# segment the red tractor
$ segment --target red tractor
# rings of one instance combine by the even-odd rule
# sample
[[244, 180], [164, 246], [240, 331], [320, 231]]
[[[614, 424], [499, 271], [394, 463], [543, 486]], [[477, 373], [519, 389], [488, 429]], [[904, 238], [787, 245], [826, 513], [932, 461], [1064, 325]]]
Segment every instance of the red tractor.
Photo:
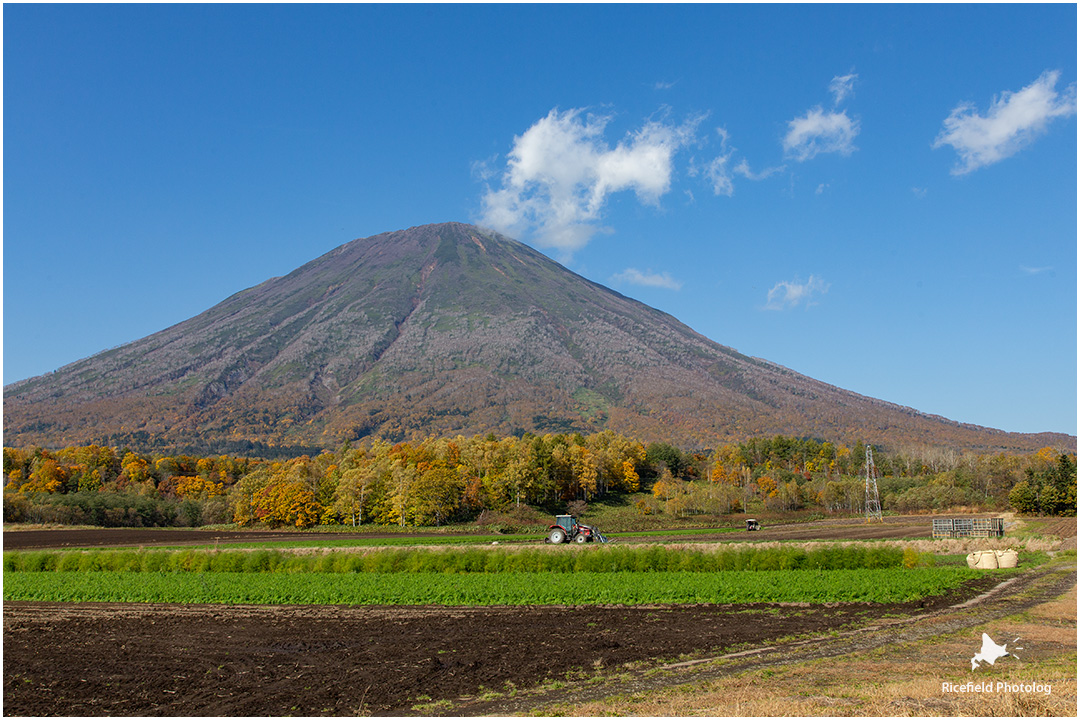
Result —
[[610, 541], [602, 535], [598, 529], [578, 523], [576, 518], [571, 515], [556, 515], [556, 524], [550, 525], [547, 541], [553, 544], [559, 544], [573, 541], [579, 544], [595, 541], [603, 543]]

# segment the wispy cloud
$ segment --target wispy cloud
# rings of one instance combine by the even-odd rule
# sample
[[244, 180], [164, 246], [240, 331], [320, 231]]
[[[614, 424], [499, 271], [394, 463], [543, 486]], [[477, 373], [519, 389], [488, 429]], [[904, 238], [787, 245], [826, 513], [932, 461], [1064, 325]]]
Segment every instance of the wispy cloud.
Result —
[[1037, 275], [1054, 270], [1052, 266], [1033, 267], [1021, 265], [1020, 270], [1027, 275]]
[[829, 90], [834, 96], [834, 106], [839, 104], [849, 95], [853, 92], [854, 84], [858, 77], [856, 73], [852, 73], [847, 75], [834, 77], [830, 83]]
[[491, 168], [498, 160], [498, 155], [494, 155], [489, 158], [484, 160], [474, 161], [471, 164], [471, 173], [474, 178], [484, 182], [488, 181], [496, 175], [495, 171]]
[[642, 272], [634, 268], [629, 268], [612, 276], [609, 281], [616, 284], [626, 283], [630, 284], [676, 290], [680, 290], [682, 286], [681, 282], [671, 277], [668, 272], [656, 273], [650, 271]]
[[769, 310], [782, 310], [789, 309], [802, 305], [807, 307], [816, 303], [816, 298], [827, 293], [830, 285], [812, 274], [806, 283], [801, 283], [797, 278], [792, 281], [780, 281], [769, 291], [764, 309]]
[[848, 116], [846, 110], [836, 111], [835, 108], [852, 93], [855, 80], [859, 77], [855, 73], [833, 77], [828, 89], [834, 98], [834, 111], [826, 111], [819, 105], [807, 111], [805, 115], [789, 121], [788, 130], [782, 142], [786, 156], [800, 162], [808, 160], [822, 153], [839, 153], [846, 156], [855, 150], [854, 140], [860, 130], [859, 121]]
[[723, 195], [729, 197], [734, 196], [734, 184], [731, 171], [728, 165], [730, 154], [717, 156], [706, 168], [705, 174], [711, 185], [715, 196]]
[[955, 175], [962, 175], [1012, 156], [1044, 132], [1051, 119], [1073, 115], [1076, 111], [1076, 85], [1071, 83], [1060, 95], [1055, 89], [1061, 71], [1045, 71], [1031, 84], [1016, 92], [1006, 91], [994, 98], [986, 115], [980, 115], [972, 103], [963, 103], [957, 106], [944, 121], [944, 127], [932, 145], [934, 149], [947, 145], [953, 147], [959, 155], [959, 162], [950, 172]]
[[655, 205], [670, 188], [675, 153], [694, 139], [700, 117], [676, 124], [661, 119], [647, 122], [637, 131], [629, 134], [614, 147], [609, 146], [603, 135], [611, 117], [588, 114], [580, 108], [562, 112], [555, 108], [514, 140], [499, 187], [488, 189], [482, 199], [482, 223], [495, 229], [519, 236], [534, 233], [537, 245], [557, 249], [566, 259], [586, 244], [602, 227], [598, 224], [610, 195], [631, 189], [642, 204]]
[[734, 153], [734, 148], [729, 148], [729, 136], [725, 128], [717, 128], [716, 130], [721, 140], [721, 146], [720, 155], [713, 159], [705, 169], [705, 175], [712, 186], [715, 195], [734, 196], [734, 186], [731, 169], [729, 163]]
[[[753, 181], [760, 181], [784, 170], [786, 166], [770, 167], [757, 173], [752, 171], [748, 162], [744, 157], [737, 163], [732, 163], [736, 153], [736, 149], [730, 145], [728, 132], [723, 128], [715, 129], [721, 140], [720, 154], [709, 163], [704, 169], [704, 175], [712, 187], [714, 194], [730, 197], [734, 195], [734, 178], [736, 174]], [[698, 172], [692, 168], [691, 174]]]
[[770, 167], [756, 173], [752, 171], [747, 160], [743, 159], [734, 169], [734, 173], [741, 175], [751, 180], [758, 181], [766, 179], [775, 174], [782, 172], [786, 169], [785, 165]]

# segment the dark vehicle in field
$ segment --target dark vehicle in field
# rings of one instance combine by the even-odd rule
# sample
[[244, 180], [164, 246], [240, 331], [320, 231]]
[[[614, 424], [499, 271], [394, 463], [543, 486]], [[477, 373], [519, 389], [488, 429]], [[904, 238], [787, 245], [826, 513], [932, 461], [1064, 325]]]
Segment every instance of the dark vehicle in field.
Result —
[[603, 543], [610, 542], [598, 529], [578, 523], [577, 519], [571, 515], [557, 515], [555, 524], [550, 526], [547, 541], [553, 544], [572, 542], [580, 544], [596, 541]]
[[757, 531], [761, 529], [759, 522], [755, 519], [746, 519], [746, 531]]

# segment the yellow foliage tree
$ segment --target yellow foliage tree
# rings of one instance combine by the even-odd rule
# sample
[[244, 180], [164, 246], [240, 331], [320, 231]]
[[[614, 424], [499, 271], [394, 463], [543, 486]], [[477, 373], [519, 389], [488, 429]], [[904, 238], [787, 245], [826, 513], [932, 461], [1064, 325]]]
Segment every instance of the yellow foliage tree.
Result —
[[274, 483], [256, 492], [252, 498], [252, 506], [255, 518], [272, 527], [293, 526], [300, 528], [311, 527], [318, 524], [324, 509], [316, 500], [315, 494], [307, 484], [301, 481], [293, 481], [282, 483]]
[[576, 486], [583, 492], [586, 500], [591, 496], [596, 494], [598, 489], [597, 484], [599, 473], [597, 458], [587, 447], [575, 445], [570, 448], [570, 463]]
[[184, 499], [195, 500], [224, 495], [223, 484], [203, 477], [184, 476], [176, 479], [176, 495]]
[[148, 460], [129, 452], [124, 457], [122, 461], [122, 475], [127, 477], [127, 479], [134, 483], [141, 483], [151, 478], [154, 469]]
[[51, 458], [43, 461], [35, 471], [31, 473], [28, 481], [20, 487], [20, 492], [40, 492], [55, 493], [61, 490], [67, 478], [67, 470]]
[[631, 459], [627, 459], [622, 462], [623, 479], [626, 489], [632, 493], [638, 492], [640, 485], [640, 478], [635, 468], [635, 464]]

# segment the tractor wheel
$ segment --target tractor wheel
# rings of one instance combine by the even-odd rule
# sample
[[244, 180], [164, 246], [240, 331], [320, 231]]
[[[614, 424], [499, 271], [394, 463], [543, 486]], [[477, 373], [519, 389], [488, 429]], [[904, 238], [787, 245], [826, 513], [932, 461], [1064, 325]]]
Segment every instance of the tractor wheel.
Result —
[[565, 542], [566, 538], [566, 532], [560, 528], [552, 529], [549, 535], [549, 541], [553, 544], [559, 544]]
[[588, 537], [584, 533], [578, 534], [575, 538], [575, 542], [579, 544], [584, 544], [588, 541]]

